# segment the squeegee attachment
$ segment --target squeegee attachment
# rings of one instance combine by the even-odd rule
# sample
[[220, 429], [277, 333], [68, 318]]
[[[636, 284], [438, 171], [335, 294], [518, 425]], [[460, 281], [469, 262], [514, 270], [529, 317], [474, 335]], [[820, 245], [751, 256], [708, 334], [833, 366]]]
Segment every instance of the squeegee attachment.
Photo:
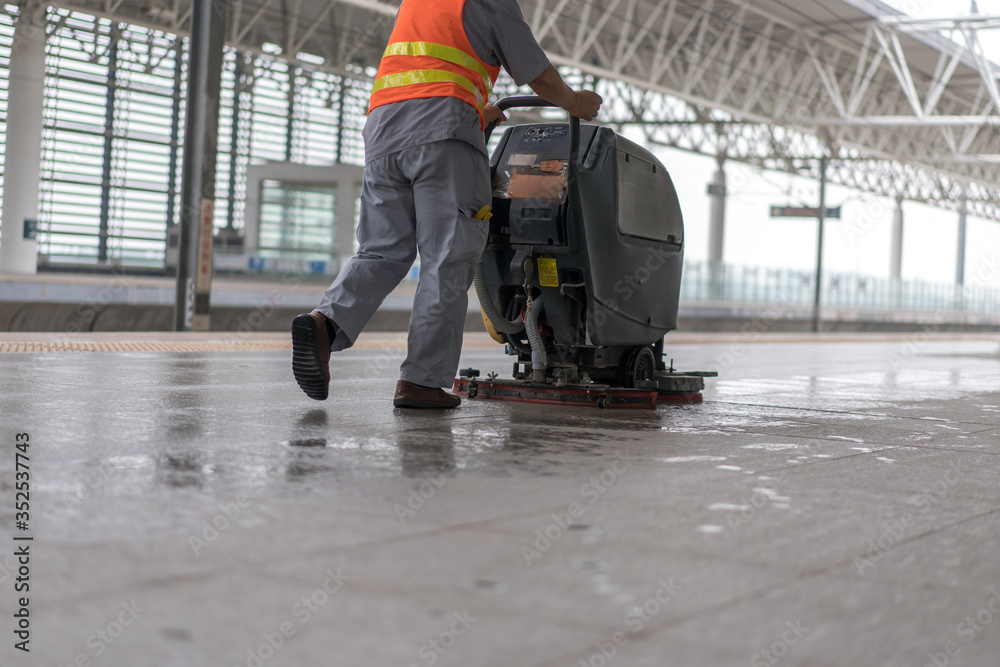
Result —
[[658, 392], [605, 386], [595, 386], [587, 388], [536, 384], [511, 380], [479, 380], [458, 378], [455, 383], [454, 392], [467, 399], [496, 400], [570, 406], [593, 407], [615, 409], [639, 409], [652, 410], [657, 407]]
[[715, 374], [699, 374], [661, 373], [656, 378], [659, 389], [637, 389], [595, 384], [586, 386], [541, 384], [518, 380], [478, 379], [478, 371], [468, 369], [460, 372], [462, 376], [455, 381], [454, 392], [461, 397], [472, 400], [492, 400], [607, 409], [636, 409], [655, 410], [659, 404], [697, 404], [702, 402], [703, 377]]

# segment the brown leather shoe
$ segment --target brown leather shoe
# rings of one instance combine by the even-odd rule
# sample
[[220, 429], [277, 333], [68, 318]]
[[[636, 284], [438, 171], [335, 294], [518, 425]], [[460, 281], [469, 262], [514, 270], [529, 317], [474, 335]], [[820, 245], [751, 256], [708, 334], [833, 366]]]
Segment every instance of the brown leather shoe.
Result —
[[395, 408], [436, 409], [445, 409], [456, 408], [461, 404], [461, 400], [458, 396], [446, 392], [439, 388], [428, 388], [403, 380], [398, 380], [393, 402]]
[[338, 330], [337, 325], [319, 312], [297, 315], [293, 320], [291, 328], [293, 348], [292, 370], [297, 383], [307, 396], [315, 400], [326, 400], [329, 395], [329, 384], [330, 380], [329, 361], [331, 354], [331, 340]]

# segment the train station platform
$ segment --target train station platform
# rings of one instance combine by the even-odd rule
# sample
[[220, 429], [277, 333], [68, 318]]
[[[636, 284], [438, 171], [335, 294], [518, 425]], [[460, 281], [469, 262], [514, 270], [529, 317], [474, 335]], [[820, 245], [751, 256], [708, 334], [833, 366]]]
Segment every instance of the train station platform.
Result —
[[[486, 667], [850, 665], [995, 665], [1000, 651], [1000, 338], [979, 334], [834, 335], [732, 334], [667, 336], [667, 351], [679, 369], [717, 370], [700, 405], [668, 406], [642, 413], [472, 401], [451, 412], [395, 412], [390, 400], [406, 340], [399, 334], [371, 334], [333, 360], [332, 399], [320, 404], [304, 397], [291, 379], [289, 346], [284, 334], [0, 334], [3, 500], [0, 510], [0, 616], [4, 621], [0, 663], [40, 665], [283, 667], [481, 666]], [[13, 649], [15, 537], [30, 535], [30, 656]], [[30, 435], [30, 520], [23, 531], [14, 523], [15, 436]], [[469, 334], [462, 364], [507, 376], [511, 366], [498, 347], [480, 334]]]
[[[117, 274], [49, 272], [30, 276], [0, 275], [0, 332], [39, 332], [62, 333], [173, 331], [176, 282], [170, 277]], [[680, 332], [746, 332], [747, 328], [776, 332], [807, 332], [811, 330], [813, 296], [799, 274], [782, 274], [784, 282], [776, 286], [765, 280], [767, 272], [734, 275], [723, 291], [713, 293], [703, 272], [693, 272], [692, 285], [682, 293], [677, 320]], [[958, 332], [987, 333], [1000, 331], [1000, 303], [991, 300], [999, 297], [989, 290], [958, 309], [953, 288], [925, 294], [924, 285], [905, 288], [926, 298], [890, 299], [891, 286], [883, 285], [876, 295], [884, 298], [863, 300], [864, 294], [843, 277], [843, 289], [827, 295], [840, 301], [824, 301], [822, 330], [842, 333], [861, 332]], [[315, 308], [331, 277], [302, 273], [290, 273], [279, 275], [222, 275], [213, 280], [211, 330], [236, 333], [285, 332], [295, 315]], [[387, 298], [368, 326], [368, 331], [399, 332], [407, 329], [417, 280], [407, 278]], [[484, 331], [475, 289], [469, 291], [468, 331]], [[845, 293], [855, 294], [845, 301]]]

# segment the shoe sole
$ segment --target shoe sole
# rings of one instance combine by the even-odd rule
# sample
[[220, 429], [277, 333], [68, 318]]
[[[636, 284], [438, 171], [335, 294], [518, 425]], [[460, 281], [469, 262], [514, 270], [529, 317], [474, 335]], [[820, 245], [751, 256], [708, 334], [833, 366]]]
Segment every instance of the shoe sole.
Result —
[[317, 349], [318, 336], [315, 320], [306, 315], [301, 315], [294, 318], [291, 329], [293, 348], [292, 370], [298, 385], [309, 398], [320, 401], [326, 400], [329, 395], [329, 383], [323, 372]]

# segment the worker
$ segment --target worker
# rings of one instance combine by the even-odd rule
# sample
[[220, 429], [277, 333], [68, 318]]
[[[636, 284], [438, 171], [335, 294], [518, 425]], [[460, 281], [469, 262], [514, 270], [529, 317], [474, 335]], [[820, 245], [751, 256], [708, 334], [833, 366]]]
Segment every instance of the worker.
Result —
[[485, 132], [489, 124], [508, 120], [496, 106], [487, 103], [502, 66], [519, 86], [527, 84], [541, 97], [583, 120], [595, 118], [604, 100], [592, 91], [574, 91], [566, 84], [534, 38], [516, 0], [403, 0], [374, 84], [367, 121], [364, 128], [365, 164], [358, 231], [359, 252], [347, 262], [314, 311], [297, 316], [292, 323], [293, 373], [301, 389], [312, 399], [327, 400], [329, 393], [331, 352], [350, 348], [386, 297], [407, 275], [419, 251], [421, 266], [408, 332], [407, 351], [393, 401], [396, 408], [454, 408], [461, 399], [441, 388], [452, 386], [459, 363], [470, 288], [489, 234], [488, 213], [492, 197]]

